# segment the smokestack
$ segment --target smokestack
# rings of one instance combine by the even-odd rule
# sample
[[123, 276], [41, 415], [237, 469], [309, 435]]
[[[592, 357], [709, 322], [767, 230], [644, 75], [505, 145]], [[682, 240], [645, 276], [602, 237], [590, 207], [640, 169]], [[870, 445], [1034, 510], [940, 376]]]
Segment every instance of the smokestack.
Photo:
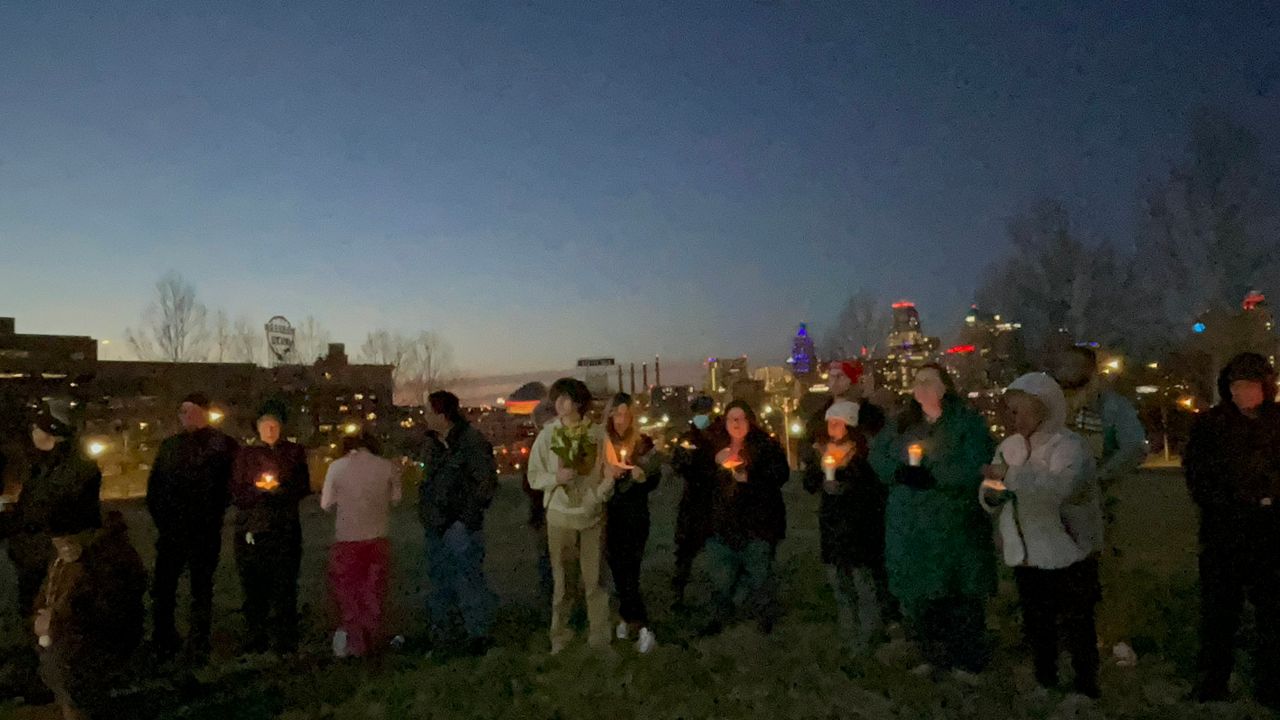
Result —
[[648, 380], [648, 366], [647, 362], [642, 364], [642, 374], [643, 388], [647, 391], [649, 387]]
[[634, 363], [630, 363], [630, 392], [633, 396], [636, 391], [636, 384], [635, 367]]
[[661, 381], [660, 366], [660, 357], [657, 355], [655, 355], [654, 371], [655, 377], [655, 385], [660, 387], [662, 385]]
[[618, 392], [621, 393], [625, 392], [624, 385], [623, 373], [623, 369], [621, 365], [617, 365], [618, 387]]

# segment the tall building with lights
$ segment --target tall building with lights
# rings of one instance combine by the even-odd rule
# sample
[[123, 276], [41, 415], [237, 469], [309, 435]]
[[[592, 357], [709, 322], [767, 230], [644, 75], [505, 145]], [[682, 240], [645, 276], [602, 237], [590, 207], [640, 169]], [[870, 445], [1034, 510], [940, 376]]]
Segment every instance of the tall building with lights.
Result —
[[810, 335], [806, 323], [801, 323], [792, 341], [791, 353], [787, 361], [795, 377], [803, 379], [811, 376], [817, 372], [814, 341]]
[[926, 363], [936, 359], [940, 342], [938, 338], [926, 336], [923, 331], [919, 313], [914, 303], [906, 300], [892, 303], [892, 326], [886, 342], [886, 356], [877, 366], [878, 380], [882, 380], [886, 386], [904, 392], [908, 391], [917, 369]]

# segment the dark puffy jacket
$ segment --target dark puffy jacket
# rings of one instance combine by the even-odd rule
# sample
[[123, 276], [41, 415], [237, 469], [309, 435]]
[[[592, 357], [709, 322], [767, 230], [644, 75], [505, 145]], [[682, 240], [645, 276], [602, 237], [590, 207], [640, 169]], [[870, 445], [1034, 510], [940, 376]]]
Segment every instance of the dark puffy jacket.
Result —
[[189, 538], [203, 537], [220, 532], [226, 508], [229, 503], [233, 468], [238, 445], [233, 439], [213, 428], [181, 433], [168, 438], [161, 444], [148, 481], [146, 503], [154, 523], [161, 534]]
[[1231, 399], [1229, 384], [1226, 379], [1230, 366], [1223, 371], [1218, 383], [1223, 402], [1196, 418], [1183, 458], [1187, 485], [1194, 501], [1201, 511], [1201, 540], [1210, 543], [1246, 539], [1241, 537], [1256, 519], [1280, 524], [1280, 424], [1280, 406], [1268, 399], [1260, 406], [1256, 417], [1249, 417], [1240, 412]]
[[[237, 509], [236, 527], [238, 534], [251, 533], [284, 532], [300, 537], [301, 527], [298, 504], [301, 500], [311, 493], [309, 471], [305, 450], [296, 443], [282, 441], [273, 446], [258, 445], [239, 448], [234, 463], [231, 490], [232, 499]], [[255, 485], [263, 474], [272, 474], [280, 486], [268, 492]]]
[[482, 529], [485, 512], [491, 503], [496, 490], [497, 468], [492, 445], [481, 433], [466, 421], [453, 424], [443, 443], [435, 437], [428, 438], [424, 454], [424, 476], [419, 488], [419, 516], [424, 528], [438, 534], [444, 533], [454, 523], [460, 521], [472, 532]]
[[62, 526], [97, 527], [101, 524], [101, 507], [100, 503], [101, 475], [98, 465], [81, 453], [78, 441], [70, 439], [59, 443], [52, 451], [36, 453], [11, 518], [10, 554], [16, 565], [29, 568], [46, 566], [52, 557], [49, 529], [51, 520], [56, 514]]
[[[730, 471], [718, 466], [716, 472], [716, 490], [713, 494], [712, 534], [733, 549], [741, 549], [754, 540], [762, 540], [774, 545], [785, 538], [786, 517], [781, 488], [789, 478], [790, 470], [785, 453], [781, 446], [761, 430], [752, 429], [746, 438], [742, 455], [747, 467], [747, 483], [738, 483]], [[719, 442], [716, 452], [728, 446], [728, 439]]]
[[139, 555], [130, 543], [125, 525], [119, 512], [112, 512], [101, 530], [92, 531], [79, 559], [71, 563], [54, 560], [36, 602], [36, 611], [48, 610], [50, 646], [41, 650], [44, 676], [62, 685], [75, 701], [82, 702], [92, 697], [104, 698], [115, 676], [122, 670], [142, 639], [144, 616], [143, 597], [147, 583], [146, 573]]
[[829, 494], [822, 488], [825, 478], [819, 455], [815, 452], [816, 461], [809, 463], [804, 470], [803, 485], [809, 493], [821, 493], [819, 512], [821, 558], [824, 563], [852, 567], [881, 567], [884, 561], [885, 514], [888, 491], [869, 464], [867, 444], [863, 435], [855, 429], [852, 433], [854, 457], [844, 466], [836, 470], [835, 479], [840, 489], [839, 494]]
[[679, 504], [675, 535], [677, 547], [700, 546], [711, 534], [713, 497], [717, 488], [716, 439], [723, 431], [716, 432], [714, 426], [703, 431], [691, 425], [681, 436], [673, 451], [671, 464], [674, 473], [684, 479], [684, 488]]

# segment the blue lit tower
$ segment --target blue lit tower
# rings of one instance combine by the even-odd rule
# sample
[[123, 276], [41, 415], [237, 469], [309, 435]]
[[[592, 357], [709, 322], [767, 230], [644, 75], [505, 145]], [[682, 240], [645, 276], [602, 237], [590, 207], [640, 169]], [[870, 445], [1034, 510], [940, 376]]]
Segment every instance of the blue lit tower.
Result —
[[801, 323], [793, 340], [791, 355], [788, 361], [792, 368], [793, 374], [798, 377], [810, 375], [815, 369], [815, 349], [813, 340], [810, 336], [805, 323]]

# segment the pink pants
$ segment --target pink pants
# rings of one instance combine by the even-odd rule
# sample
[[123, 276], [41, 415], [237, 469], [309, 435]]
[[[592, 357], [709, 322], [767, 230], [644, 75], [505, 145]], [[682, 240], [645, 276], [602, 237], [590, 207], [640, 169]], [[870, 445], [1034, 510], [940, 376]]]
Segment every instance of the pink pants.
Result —
[[390, 543], [384, 538], [364, 541], [334, 543], [330, 551], [328, 573], [331, 591], [340, 613], [340, 628], [347, 633], [347, 647], [349, 655], [362, 656], [379, 645], [383, 615], [383, 608], [388, 582], [390, 562]]

